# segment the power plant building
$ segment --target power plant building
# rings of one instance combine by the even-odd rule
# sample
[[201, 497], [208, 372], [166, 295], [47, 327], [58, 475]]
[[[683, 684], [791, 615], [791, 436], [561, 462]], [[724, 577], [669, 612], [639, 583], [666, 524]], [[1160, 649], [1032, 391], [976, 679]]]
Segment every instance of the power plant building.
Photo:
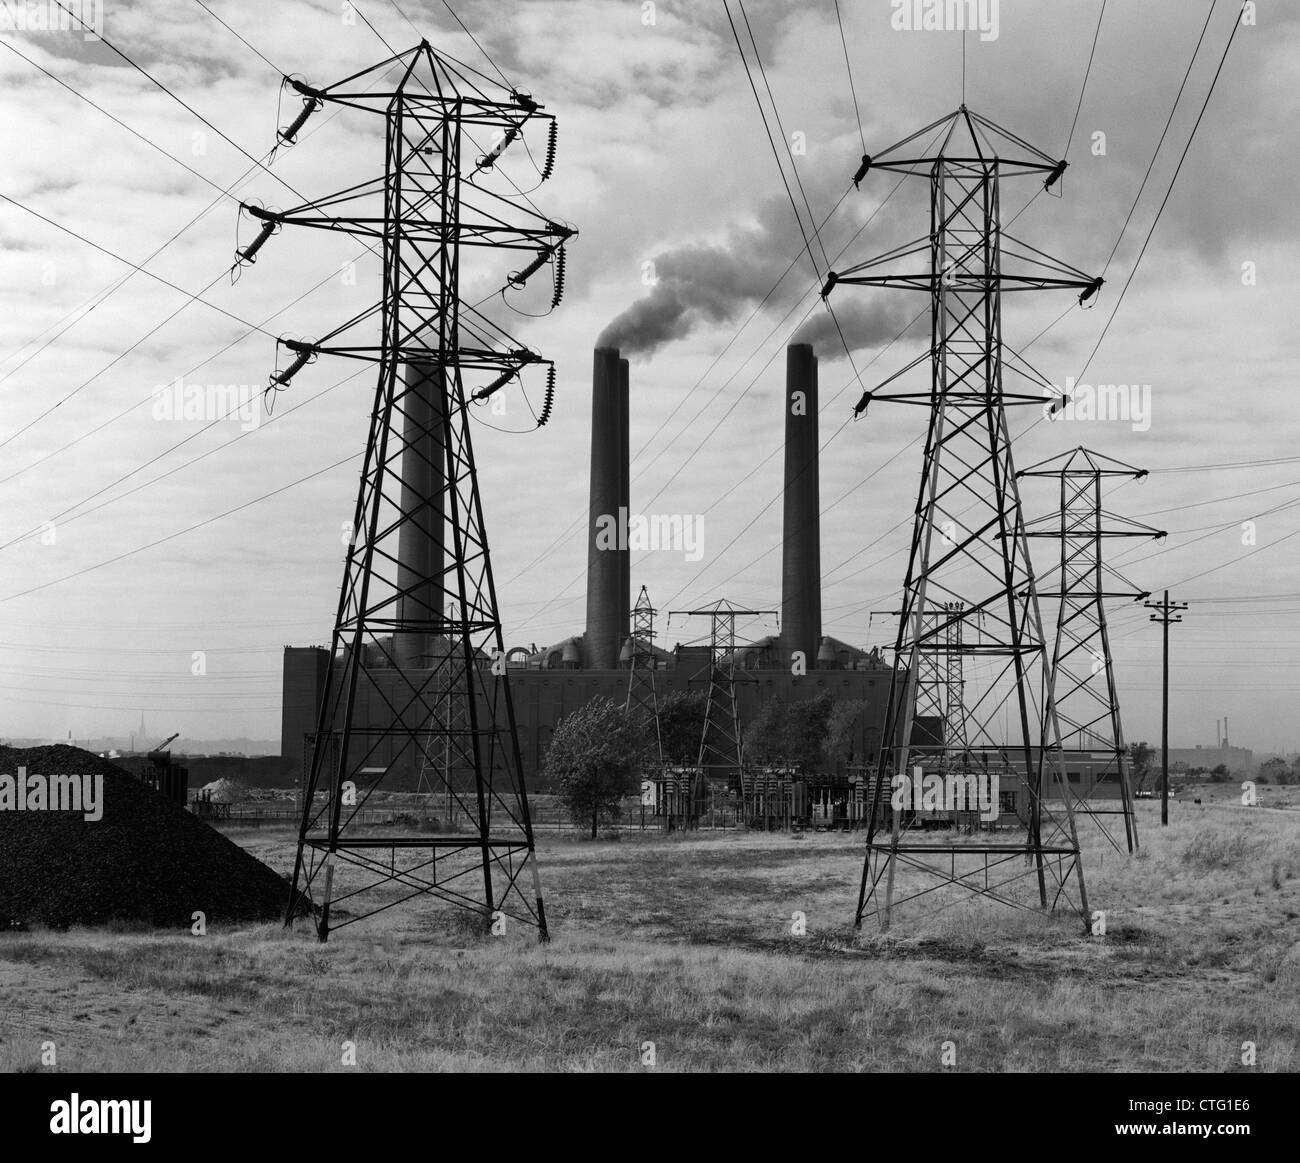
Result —
[[[632, 587], [629, 549], [624, 538], [608, 548], [609, 522], [625, 522], [631, 512], [629, 453], [629, 367], [616, 348], [600, 347], [594, 352], [585, 624], [583, 631], [540, 648], [532, 644], [507, 649], [506, 666], [519, 735], [523, 775], [530, 787], [537, 786], [556, 723], [599, 695], [623, 704], [630, 680]], [[796, 344], [787, 349], [780, 633], [736, 649], [736, 692], [742, 728], [770, 698], [793, 702], [825, 695], [866, 704], [855, 724], [852, 749], [857, 763], [875, 761], [890, 687], [890, 667], [882, 658], [822, 634], [821, 607], [817, 361], [811, 345]], [[326, 647], [284, 647], [282, 754], [300, 766], [306, 741], [314, 734], [329, 665]], [[671, 650], [655, 648], [657, 696], [706, 689], [711, 661], [708, 645], [681, 645]], [[402, 567], [435, 574], [442, 569], [441, 531], [431, 526], [424, 537], [416, 530], [398, 546]], [[438, 487], [432, 477], [440, 458], [432, 447], [403, 469], [404, 488]], [[404, 668], [416, 667], [440, 647], [436, 642], [396, 643], [393, 653]], [[356, 693], [361, 715], [391, 716], [392, 699], [364, 687]], [[417, 787], [421, 772], [392, 771], [384, 784], [393, 789]], [[408, 367], [407, 378], [427, 373]]]

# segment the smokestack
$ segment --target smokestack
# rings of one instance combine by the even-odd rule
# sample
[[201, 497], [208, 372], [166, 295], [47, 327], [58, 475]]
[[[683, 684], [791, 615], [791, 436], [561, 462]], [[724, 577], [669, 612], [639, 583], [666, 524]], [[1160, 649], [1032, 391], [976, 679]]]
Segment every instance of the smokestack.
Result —
[[781, 649], [787, 663], [793, 651], [802, 651], [808, 668], [816, 666], [821, 637], [820, 513], [818, 447], [818, 369], [813, 347], [807, 343], [788, 346], [785, 403], [785, 458], [781, 620]]
[[[619, 512], [630, 516], [630, 415], [629, 392], [629, 361], [625, 358], [618, 358], [617, 420]], [[623, 549], [616, 554], [620, 565], [618, 591], [619, 608], [618, 637], [619, 653], [630, 637], [631, 624], [630, 597], [630, 549]]]
[[398, 664], [404, 668], [430, 667], [432, 644], [428, 626], [440, 617], [443, 598], [446, 433], [443, 411], [443, 368], [431, 364], [407, 363], [404, 370], [404, 391], [395, 402], [402, 414], [401, 507], [411, 517], [398, 530], [398, 625], [415, 624], [419, 629], [396, 632], [394, 647]]
[[586, 629], [584, 649], [586, 667], [594, 669], [615, 669], [630, 615], [629, 608], [627, 553], [622, 535], [625, 515], [619, 510], [626, 502], [628, 473], [627, 464], [627, 381], [626, 362], [620, 363], [618, 348], [598, 347], [594, 354], [588, 550]]

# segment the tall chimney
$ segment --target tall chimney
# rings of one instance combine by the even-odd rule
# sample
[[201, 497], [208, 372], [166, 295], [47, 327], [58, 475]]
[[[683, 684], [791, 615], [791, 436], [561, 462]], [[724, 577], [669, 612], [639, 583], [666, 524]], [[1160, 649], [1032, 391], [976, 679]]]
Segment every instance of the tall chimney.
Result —
[[[618, 437], [619, 441], [618, 468], [619, 509], [630, 521], [630, 415], [629, 392], [629, 361], [621, 357], [618, 361]], [[631, 631], [630, 590], [630, 549], [623, 549], [617, 555], [620, 566], [618, 592], [618, 599], [620, 603], [617, 641], [620, 653]]]
[[787, 348], [785, 407], [785, 451], [781, 621], [780, 639], [784, 662], [788, 664], [794, 651], [802, 651], [809, 670], [816, 666], [821, 636], [820, 512], [818, 446], [818, 368], [812, 345], [795, 343]]
[[400, 505], [410, 517], [398, 530], [398, 596], [396, 613], [398, 624], [413, 623], [420, 629], [396, 632], [394, 647], [397, 663], [405, 669], [430, 667], [432, 642], [426, 626], [439, 618], [443, 598], [446, 434], [443, 413], [443, 369], [431, 364], [407, 363], [404, 370], [404, 391], [395, 402], [402, 415], [401, 430], [402, 445]]
[[586, 625], [584, 663], [590, 669], [616, 669], [622, 642], [619, 634], [630, 624], [627, 551], [623, 543], [624, 517], [619, 508], [627, 502], [627, 394], [626, 363], [620, 364], [618, 348], [597, 348], [594, 354], [588, 552]]

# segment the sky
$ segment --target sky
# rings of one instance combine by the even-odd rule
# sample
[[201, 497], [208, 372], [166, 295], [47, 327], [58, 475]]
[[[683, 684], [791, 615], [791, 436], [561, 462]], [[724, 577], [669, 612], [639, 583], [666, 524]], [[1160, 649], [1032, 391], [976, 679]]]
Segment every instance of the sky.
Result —
[[[1088, 310], [1062, 292], [1008, 296], [1003, 337], [1050, 381], [1135, 385], [1144, 418], [1041, 422], [1036, 405], [1010, 416], [1021, 468], [1082, 444], [1150, 472], [1108, 494], [1107, 509], [1169, 532], [1164, 542], [1120, 545], [1111, 560], [1135, 586], [1191, 603], [1172, 635], [1171, 745], [1214, 744], [1216, 718], [1230, 717], [1232, 742], [1262, 751], [1300, 749], [1295, 708], [1300, 691], [1300, 463], [1286, 409], [1296, 367], [1294, 312], [1300, 296], [1294, 211], [1300, 13], [1265, 2], [1239, 30], [1140, 265], [1136, 266], [1237, 18], [1236, 0], [1158, 0], [1101, 4], [1001, 0], [995, 33], [902, 29], [889, 0], [841, 0], [843, 40], [834, 3], [784, 4], [731, 4], [775, 141], [771, 142], [722, 4], [586, 0], [459, 1], [454, 9], [502, 73], [560, 120], [554, 175], [528, 194], [549, 217], [576, 225], [563, 304], [543, 319], [534, 295], [493, 313], [558, 369], [553, 419], [536, 431], [537, 382], [474, 422], [475, 448], [507, 646], [552, 643], [583, 629], [591, 352], [601, 334], [618, 335], [631, 362], [632, 509], [704, 517], [704, 554], [634, 553], [631, 576], [664, 612], [725, 599], [756, 609], [779, 606], [783, 346], [811, 338], [821, 355], [824, 632], [861, 646], [887, 646], [903, 576], [921, 458], [922, 412], [881, 406], [852, 421], [857, 397], [923, 353], [928, 337], [918, 294], [837, 287], [847, 355], [816, 296], [827, 267], [863, 261], [929, 229], [926, 183], [877, 172], [852, 188], [857, 163], [962, 104], [976, 110], [1071, 165], [1048, 195], [1029, 177], [1003, 183], [1003, 223], [1029, 201], [1012, 234], [1107, 282]], [[273, 336], [317, 337], [378, 299], [378, 263], [351, 239], [304, 230], [278, 233], [232, 280], [232, 253], [255, 233], [238, 200], [285, 209], [381, 171], [379, 120], [346, 110], [317, 113], [297, 143], [258, 167], [300, 104], [279, 85], [283, 73], [330, 85], [426, 38], [438, 49], [490, 75], [494, 69], [441, 1], [107, 3], [98, 43], [76, 31], [0, 30], [2, 281], [0, 303], [0, 734], [9, 737], [128, 735], [144, 715], [150, 737], [278, 739], [281, 648], [329, 641], [374, 385], [372, 368], [323, 357], [298, 374], [274, 406], [227, 420], [160, 416], [155, 390], [178, 382], [258, 394], [277, 363]], [[1140, 604], [1116, 599], [1109, 614], [1126, 735], [1159, 739], [1160, 635]], [[1209, 12], [1203, 43], [1138, 203], [1133, 206]], [[525, 190], [538, 185], [530, 157], [515, 150], [500, 165]], [[660, 614], [660, 642], [690, 641], [705, 627]], [[1025, 486], [1026, 516], [1051, 511], [1051, 492]], [[826, 224], [808, 249], [795, 211]]]

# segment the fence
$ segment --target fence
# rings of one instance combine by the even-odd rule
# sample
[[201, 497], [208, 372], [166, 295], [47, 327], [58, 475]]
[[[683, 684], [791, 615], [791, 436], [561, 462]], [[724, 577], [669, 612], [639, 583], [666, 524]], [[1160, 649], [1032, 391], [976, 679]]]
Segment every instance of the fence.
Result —
[[[411, 801], [363, 808], [353, 817], [353, 822], [367, 827], [390, 826], [410, 826], [418, 830], [429, 820], [437, 820], [437, 831], [453, 831], [474, 826], [474, 817], [453, 803], [449, 814], [444, 796], [412, 796]], [[300, 822], [300, 810], [287, 801], [251, 801], [228, 806], [228, 812], [208, 822], [231, 828], [286, 827], [296, 829]], [[533, 802], [530, 796], [530, 813], [535, 831], [586, 830], [590, 825], [575, 823], [564, 806], [548, 797], [541, 797], [541, 802]], [[642, 804], [638, 797], [623, 801], [619, 822], [612, 827], [624, 830], [657, 830], [663, 826], [663, 819], [655, 816], [653, 808]], [[698, 828], [710, 830], [736, 827], [736, 806], [715, 796], [700, 813]], [[603, 824], [602, 831], [612, 826]]]

